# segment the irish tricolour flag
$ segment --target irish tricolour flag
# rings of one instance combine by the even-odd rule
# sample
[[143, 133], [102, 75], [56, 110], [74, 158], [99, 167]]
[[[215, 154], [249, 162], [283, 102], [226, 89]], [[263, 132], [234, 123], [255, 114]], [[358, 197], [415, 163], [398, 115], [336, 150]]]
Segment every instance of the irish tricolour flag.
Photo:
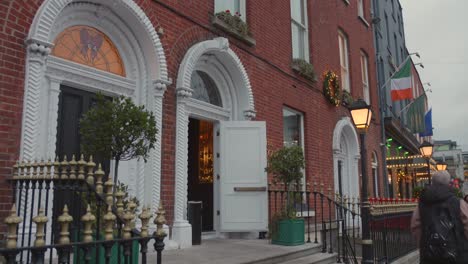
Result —
[[412, 87], [411, 74], [411, 60], [407, 60], [405, 64], [400, 69], [397, 73], [395, 73], [391, 80], [391, 95], [392, 101], [395, 101], [407, 99], [412, 99], [413, 97]]

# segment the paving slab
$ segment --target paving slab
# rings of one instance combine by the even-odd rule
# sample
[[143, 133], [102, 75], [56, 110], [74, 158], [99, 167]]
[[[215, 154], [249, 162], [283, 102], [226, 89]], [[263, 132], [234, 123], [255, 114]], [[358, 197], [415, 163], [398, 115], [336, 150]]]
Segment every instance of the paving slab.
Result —
[[[202, 245], [198, 245], [187, 249], [171, 250], [163, 251], [162, 260], [163, 264], [196, 264], [200, 263], [207, 264], [231, 264], [252, 263], [266, 259], [292, 254], [299, 252], [304, 252], [315, 249], [320, 245], [312, 243], [308, 243], [298, 246], [281, 246], [270, 244], [270, 240], [264, 240], [220, 239], [210, 239], [203, 241]], [[148, 257], [148, 263], [155, 263], [156, 257], [152, 252]]]

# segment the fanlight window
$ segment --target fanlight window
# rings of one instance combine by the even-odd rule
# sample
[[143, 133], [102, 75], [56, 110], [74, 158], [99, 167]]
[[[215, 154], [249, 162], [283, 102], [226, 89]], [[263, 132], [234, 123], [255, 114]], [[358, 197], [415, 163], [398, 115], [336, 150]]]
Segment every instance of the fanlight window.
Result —
[[52, 51], [52, 55], [101, 70], [122, 76], [126, 75], [123, 63], [120, 55], [117, 49], [110, 39], [105, 34], [94, 28], [86, 26], [74, 26], [68, 28], [57, 36], [54, 42], [54, 47]]
[[222, 102], [217, 88], [215, 83], [206, 73], [199, 71], [194, 71], [192, 75], [191, 81], [191, 85], [193, 90], [192, 98], [212, 104], [218, 106], [222, 107]]

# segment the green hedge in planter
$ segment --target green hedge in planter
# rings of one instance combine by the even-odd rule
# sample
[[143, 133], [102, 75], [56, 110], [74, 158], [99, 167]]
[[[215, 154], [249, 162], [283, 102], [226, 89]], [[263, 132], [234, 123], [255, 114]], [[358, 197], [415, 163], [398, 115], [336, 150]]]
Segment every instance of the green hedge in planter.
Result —
[[272, 244], [282, 245], [286, 246], [290, 246], [301, 245], [305, 243], [305, 227], [303, 218], [298, 218], [294, 219], [285, 219], [279, 220], [274, 223], [276, 231], [272, 235]]
[[[100, 244], [99, 252], [99, 256], [96, 256], [97, 252], [97, 248], [93, 248], [91, 252], [91, 259], [90, 264], [105, 263], [105, 251], [104, 247]], [[131, 263], [138, 263], [139, 253], [139, 245], [138, 241], [133, 241], [132, 246]], [[85, 263], [84, 253], [83, 250], [79, 250], [75, 247], [73, 257], [73, 263], [78, 263], [78, 264]], [[111, 249], [111, 254], [110, 263], [118, 263], [118, 247], [116, 242]], [[120, 257], [121, 263], [125, 262], [123, 251], [125, 250], [121, 246], [120, 253]], [[80, 257], [78, 262], [78, 253]], [[103, 241], [103, 237], [102, 238]], [[98, 260], [99, 257], [99, 261]]]

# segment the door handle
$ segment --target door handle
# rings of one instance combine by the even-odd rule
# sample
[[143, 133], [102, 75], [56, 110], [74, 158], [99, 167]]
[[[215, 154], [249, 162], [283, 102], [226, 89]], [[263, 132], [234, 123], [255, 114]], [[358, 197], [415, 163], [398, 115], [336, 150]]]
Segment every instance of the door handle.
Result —
[[267, 190], [267, 187], [234, 187], [234, 191], [237, 192], [263, 192]]

